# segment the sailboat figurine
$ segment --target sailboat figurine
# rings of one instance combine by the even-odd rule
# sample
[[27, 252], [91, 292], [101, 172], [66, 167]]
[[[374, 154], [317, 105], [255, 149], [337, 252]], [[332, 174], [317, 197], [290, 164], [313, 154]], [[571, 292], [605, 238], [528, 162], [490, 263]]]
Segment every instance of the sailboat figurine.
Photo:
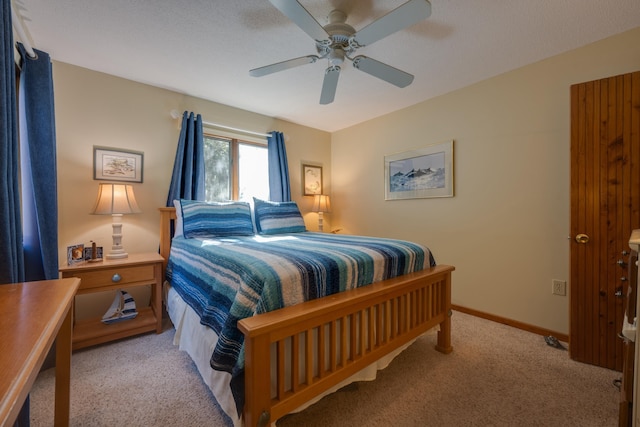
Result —
[[115, 298], [107, 312], [106, 312], [102, 318], [102, 322], [106, 324], [110, 324], [116, 322], [135, 318], [137, 316], [136, 305], [132, 296], [127, 292], [119, 289], [116, 294]]

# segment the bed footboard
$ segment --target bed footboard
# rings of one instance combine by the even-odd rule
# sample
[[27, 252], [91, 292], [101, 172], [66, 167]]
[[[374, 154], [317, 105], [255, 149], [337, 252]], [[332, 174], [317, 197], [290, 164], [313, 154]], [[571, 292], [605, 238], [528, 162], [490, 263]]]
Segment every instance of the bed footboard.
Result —
[[[444, 353], [451, 353], [451, 278], [452, 266], [441, 265], [432, 268], [345, 292], [241, 320], [237, 325], [245, 335], [245, 402], [244, 421], [246, 426], [264, 426], [284, 416], [384, 356], [414, 339], [439, 324], [436, 349]], [[271, 388], [272, 380], [271, 375], [275, 375], [276, 396], [272, 398]], [[271, 359], [273, 344], [276, 348], [274, 362]], [[286, 375], [285, 366], [291, 366], [290, 375]]]

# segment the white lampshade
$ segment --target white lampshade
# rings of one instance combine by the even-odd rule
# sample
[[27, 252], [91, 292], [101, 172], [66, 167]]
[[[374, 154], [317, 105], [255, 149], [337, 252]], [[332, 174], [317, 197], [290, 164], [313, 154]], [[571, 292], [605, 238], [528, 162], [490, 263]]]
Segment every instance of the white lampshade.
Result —
[[98, 195], [92, 214], [129, 214], [141, 212], [136, 201], [132, 185], [123, 184], [101, 183], [98, 190]]
[[98, 191], [98, 196], [94, 207], [92, 213], [97, 214], [112, 215], [113, 221], [112, 225], [113, 231], [112, 236], [113, 242], [112, 251], [106, 255], [106, 259], [112, 259], [127, 258], [128, 254], [124, 250], [122, 244], [122, 226], [121, 217], [125, 214], [141, 213], [136, 201], [132, 185], [124, 184], [100, 183]]
[[330, 212], [330, 199], [328, 195], [315, 195], [314, 198], [314, 202], [312, 210], [314, 212], [321, 212], [325, 213]]

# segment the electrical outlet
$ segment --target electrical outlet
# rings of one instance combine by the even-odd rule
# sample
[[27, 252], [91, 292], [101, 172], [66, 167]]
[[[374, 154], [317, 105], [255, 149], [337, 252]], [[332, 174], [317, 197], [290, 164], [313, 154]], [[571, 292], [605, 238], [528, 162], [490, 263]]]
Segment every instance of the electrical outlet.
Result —
[[555, 295], [566, 296], [566, 281], [556, 279], [552, 279], [552, 293]]

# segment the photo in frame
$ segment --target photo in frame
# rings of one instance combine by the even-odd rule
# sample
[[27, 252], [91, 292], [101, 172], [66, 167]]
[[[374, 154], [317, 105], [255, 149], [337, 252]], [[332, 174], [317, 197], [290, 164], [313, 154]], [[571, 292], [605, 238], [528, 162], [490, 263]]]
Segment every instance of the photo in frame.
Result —
[[68, 265], [76, 264], [84, 261], [84, 244], [76, 244], [78, 245], [67, 246], [67, 259]]
[[122, 181], [143, 183], [143, 166], [144, 156], [143, 152], [98, 146], [94, 146], [94, 180]]
[[313, 165], [307, 164], [302, 164], [302, 171], [303, 195], [306, 196], [321, 195], [323, 190], [323, 173], [322, 166]]
[[[92, 260], [93, 252], [93, 248], [89, 246], [88, 246], [84, 248], [84, 261], [88, 261]], [[96, 247], [96, 258], [94, 259], [101, 260], [103, 259], [103, 247], [99, 246], [100, 247]]]
[[453, 140], [428, 146], [423, 148], [385, 156], [385, 200], [391, 200], [421, 198], [453, 197], [454, 193], [453, 172], [454, 163], [453, 156]]

